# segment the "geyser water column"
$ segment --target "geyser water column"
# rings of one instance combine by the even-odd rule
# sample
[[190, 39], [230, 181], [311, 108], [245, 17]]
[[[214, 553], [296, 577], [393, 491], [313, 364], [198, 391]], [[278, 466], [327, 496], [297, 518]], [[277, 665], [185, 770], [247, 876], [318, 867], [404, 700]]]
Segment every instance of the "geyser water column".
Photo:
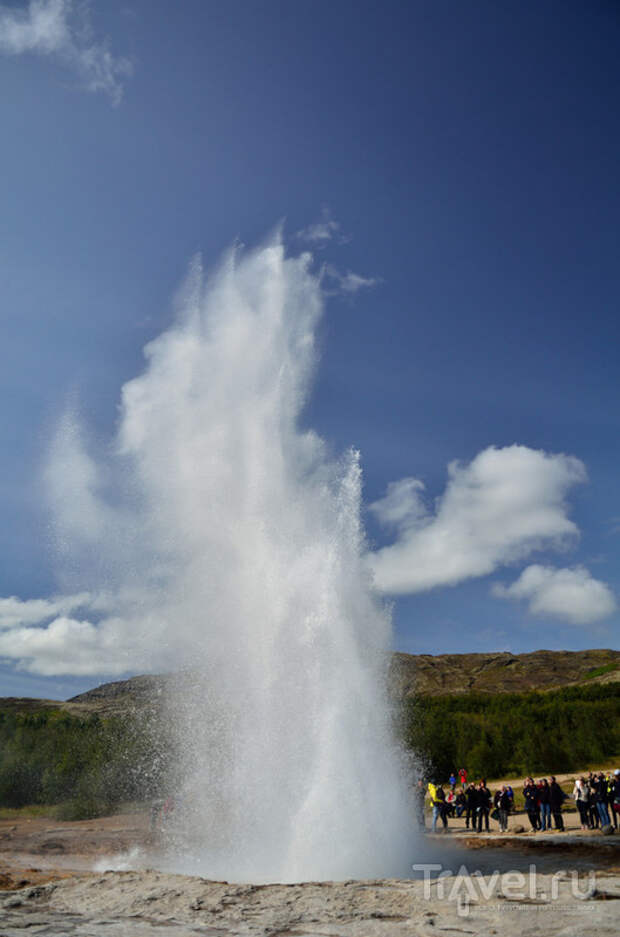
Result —
[[406, 875], [409, 867], [411, 817], [401, 756], [392, 737], [385, 685], [391, 635], [390, 616], [372, 590], [364, 558], [365, 544], [360, 518], [360, 471], [357, 452], [332, 461], [320, 437], [298, 425], [316, 363], [314, 333], [323, 308], [320, 277], [312, 272], [310, 254], [287, 258], [279, 237], [251, 253], [232, 251], [206, 283], [195, 263], [179, 303], [176, 324], [146, 347], [147, 370], [123, 388], [117, 455], [133, 498], [131, 533], [120, 539], [131, 556], [120, 564], [133, 573], [118, 589], [132, 609], [125, 617], [147, 623], [151, 666], [189, 669], [169, 702], [178, 742], [173, 790], [181, 802], [172, 863], [179, 869], [230, 880], [274, 881]]

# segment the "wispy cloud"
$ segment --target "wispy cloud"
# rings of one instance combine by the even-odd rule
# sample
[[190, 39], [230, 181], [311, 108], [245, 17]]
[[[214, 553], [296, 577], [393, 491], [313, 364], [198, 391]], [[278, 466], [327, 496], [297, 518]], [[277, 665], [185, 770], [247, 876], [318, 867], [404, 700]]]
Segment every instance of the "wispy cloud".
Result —
[[594, 623], [610, 616], [617, 608], [616, 600], [609, 586], [603, 582], [595, 579], [585, 567], [556, 568], [535, 564], [527, 567], [515, 582], [508, 586], [496, 583], [492, 588], [492, 594], [498, 598], [528, 601], [530, 613], [560, 618], [567, 623], [579, 625]]
[[93, 92], [103, 92], [108, 94], [113, 104], [118, 106], [123, 96], [123, 81], [132, 74], [132, 64], [128, 59], [114, 56], [105, 42], [94, 42], [88, 14], [88, 5], [70, 0], [30, 0], [27, 7], [19, 8], [0, 6], [0, 51], [10, 55], [33, 54], [53, 57], [64, 63], [78, 74], [84, 89]]
[[501, 565], [522, 559], [538, 548], [561, 549], [578, 537], [579, 530], [569, 517], [565, 496], [571, 487], [586, 480], [585, 467], [577, 458], [560, 454], [550, 454], [516, 445], [500, 449], [491, 447], [478, 454], [469, 465], [453, 462], [448, 469], [448, 482], [444, 493], [431, 508], [425, 503], [423, 482], [409, 477], [392, 484], [384, 497], [369, 507], [381, 522], [396, 528], [397, 537], [394, 543], [370, 555], [369, 560], [378, 590], [391, 595], [421, 592], [489, 574]]
[[328, 207], [324, 206], [319, 220], [298, 231], [295, 236], [299, 240], [306, 242], [314, 249], [319, 249], [325, 246], [334, 239], [340, 244], [348, 243], [351, 238], [342, 232], [340, 223], [333, 218]]
[[327, 265], [324, 270], [324, 274], [331, 282], [331, 287], [326, 291], [329, 293], [341, 293], [352, 295], [365, 288], [370, 288], [375, 286], [382, 282], [380, 278], [369, 277], [365, 277], [350, 271], [341, 274], [333, 265]]

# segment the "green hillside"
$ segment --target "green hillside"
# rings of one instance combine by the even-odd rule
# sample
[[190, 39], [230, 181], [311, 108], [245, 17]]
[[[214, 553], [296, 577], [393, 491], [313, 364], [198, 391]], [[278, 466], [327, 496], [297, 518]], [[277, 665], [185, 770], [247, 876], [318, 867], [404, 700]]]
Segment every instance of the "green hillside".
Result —
[[487, 694], [477, 693], [437, 696], [409, 696], [403, 704], [402, 733], [407, 746], [419, 755], [427, 774], [446, 779], [451, 772], [464, 765], [474, 777], [524, 776], [532, 774], [569, 772], [588, 764], [603, 764], [620, 754], [620, 682], [612, 682], [605, 684], [590, 683], [542, 692]]

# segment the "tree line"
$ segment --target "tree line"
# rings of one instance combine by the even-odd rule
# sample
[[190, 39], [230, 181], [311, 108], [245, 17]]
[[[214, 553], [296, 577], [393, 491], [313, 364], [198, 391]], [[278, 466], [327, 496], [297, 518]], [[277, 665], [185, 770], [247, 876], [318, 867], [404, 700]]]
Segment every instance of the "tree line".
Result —
[[[572, 686], [555, 691], [495, 694], [473, 693], [432, 697], [422, 696], [408, 698], [400, 704], [398, 728], [404, 743], [423, 765], [426, 773], [444, 779], [461, 766], [467, 767], [470, 777], [498, 777], [569, 772], [590, 764], [602, 764], [620, 753], [620, 683]], [[0, 806], [57, 805], [59, 815], [69, 820], [111, 812], [123, 801], [146, 802], [168, 794], [171, 751], [165, 723], [145, 713], [129, 718], [72, 715], [61, 710], [46, 710], [34, 713], [0, 709]]]
[[160, 795], [164, 786], [169, 757], [163, 727], [143, 718], [102, 718], [96, 714], [80, 717], [58, 710], [27, 713], [0, 709], [0, 805], [7, 807], [44, 804], [61, 806], [57, 813], [63, 819], [77, 819], [109, 813], [122, 801], [147, 800]]
[[443, 779], [462, 766], [467, 767], [470, 776], [496, 778], [504, 776], [534, 775], [569, 772], [590, 764], [602, 764], [620, 753], [620, 683], [614, 683], [568, 687], [552, 691], [496, 694], [472, 693], [431, 697], [410, 697], [404, 704], [400, 730], [406, 745], [418, 755], [428, 773]]

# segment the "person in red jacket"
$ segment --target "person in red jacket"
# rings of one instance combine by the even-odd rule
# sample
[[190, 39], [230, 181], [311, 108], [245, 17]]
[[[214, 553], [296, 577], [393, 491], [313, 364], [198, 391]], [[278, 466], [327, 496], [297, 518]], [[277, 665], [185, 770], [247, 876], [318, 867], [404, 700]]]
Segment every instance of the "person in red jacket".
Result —
[[465, 788], [467, 784], [467, 770], [464, 768], [460, 768], [458, 774], [459, 772], [460, 783], [463, 788]]

